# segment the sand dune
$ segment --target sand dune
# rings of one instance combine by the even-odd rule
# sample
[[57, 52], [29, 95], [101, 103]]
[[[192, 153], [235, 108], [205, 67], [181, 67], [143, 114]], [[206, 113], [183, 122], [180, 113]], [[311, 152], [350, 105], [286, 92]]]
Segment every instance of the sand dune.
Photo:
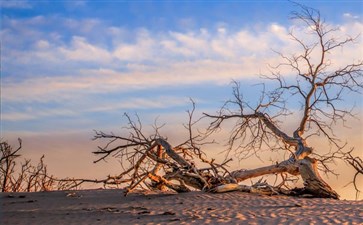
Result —
[[84, 190], [80, 191], [61, 191], [37, 193], [1, 193], [0, 224], [125, 224], [363, 224], [363, 201], [354, 201], [323, 199], [307, 199], [279, 196], [266, 196], [237, 192], [218, 194], [199, 192], [194, 192], [179, 194], [157, 194], [153, 193], [143, 194], [134, 194], [124, 197], [122, 190]]

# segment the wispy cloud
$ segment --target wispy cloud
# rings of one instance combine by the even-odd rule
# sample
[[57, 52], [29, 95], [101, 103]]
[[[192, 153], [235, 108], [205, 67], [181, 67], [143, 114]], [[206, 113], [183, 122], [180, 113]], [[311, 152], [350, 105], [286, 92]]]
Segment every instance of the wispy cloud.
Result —
[[101, 63], [106, 62], [110, 62], [112, 58], [111, 54], [106, 50], [97, 46], [91, 44], [87, 42], [85, 38], [83, 37], [74, 36], [72, 39], [71, 45], [68, 47], [61, 47], [57, 48], [59, 55], [63, 55], [66, 60], [75, 61], [99, 62]]
[[[291, 30], [309, 41], [307, 28], [294, 24], [289, 26], [273, 23], [261, 26], [228, 30], [228, 26], [218, 25], [216, 29], [201, 28], [184, 32], [170, 30], [157, 32], [142, 28], [130, 30], [108, 25], [101, 20], [89, 18], [79, 21], [53, 16], [49, 18], [39, 16], [27, 19], [15, 19], [5, 18], [2, 34], [4, 46], [3, 62], [4, 74], [2, 81], [2, 102], [6, 104], [31, 104], [52, 102], [62, 105], [70, 110], [61, 110], [57, 113], [51, 110], [35, 113], [30, 116], [26, 113], [13, 111], [9, 114], [3, 114], [3, 120], [23, 120], [51, 115], [72, 115], [68, 113], [110, 109], [101, 103], [97, 108], [90, 105], [76, 106], [67, 105], [66, 102], [76, 98], [80, 103], [94, 94], [128, 93], [134, 91], [155, 88], [212, 83], [216, 85], [229, 83], [233, 79], [255, 79], [261, 73], [265, 74], [269, 73], [267, 65], [275, 65], [282, 60], [271, 50], [273, 49], [286, 53], [295, 53], [300, 51], [299, 46], [290, 39], [287, 33]], [[329, 55], [333, 67], [362, 58], [362, 51], [354, 45], [343, 49], [337, 49], [339, 54]], [[158, 107], [158, 100], [151, 105], [143, 100], [130, 98], [129, 102], [122, 102], [123, 107], [112, 102], [112, 107], [123, 108]], [[340, 32], [349, 34], [363, 30], [363, 24], [357, 21], [349, 22], [340, 25]], [[51, 27], [49, 20], [59, 25], [58, 29]], [[280, 71], [284, 74], [290, 74], [290, 69]], [[357, 39], [358, 45], [362, 43], [362, 39]], [[67, 38], [62, 33], [71, 33]]]
[[344, 13], [343, 16], [344, 18], [353, 19], [359, 19], [360, 17], [361, 16], [350, 14], [352, 13]]
[[154, 109], [162, 109], [190, 104], [189, 98], [185, 97], [164, 96], [142, 97], [136, 97], [124, 99], [107, 99], [98, 100], [95, 105], [95, 99], [88, 97], [73, 96], [73, 98], [61, 104], [52, 104], [52, 106], [38, 106], [32, 107], [26, 104], [21, 107], [14, 107], [7, 110], [1, 115], [2, 121], [14, 121], [40, 120], [43, 118], [75, 117], [80, 117], [86, 113], [96, 113], [94, 112], [111, 113], [116, 112], [121, 113], [129, 110]]

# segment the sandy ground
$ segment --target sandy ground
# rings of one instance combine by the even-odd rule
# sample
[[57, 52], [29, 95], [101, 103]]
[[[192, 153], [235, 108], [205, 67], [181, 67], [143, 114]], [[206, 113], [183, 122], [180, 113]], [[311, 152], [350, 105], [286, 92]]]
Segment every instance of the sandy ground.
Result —
[[280, 196], [273, 197], [237, 192], [215, 194], [200, 192], [195, 192], [179, 194], [134, 194], [124, 197], [122, 190], [83, 190], [81, 191], [62, 191], [35, 193], [1, 193], [0, 224], [121, 224], [363, 224], [363, 201], [354, 201], [323, 199], [308, 199]]

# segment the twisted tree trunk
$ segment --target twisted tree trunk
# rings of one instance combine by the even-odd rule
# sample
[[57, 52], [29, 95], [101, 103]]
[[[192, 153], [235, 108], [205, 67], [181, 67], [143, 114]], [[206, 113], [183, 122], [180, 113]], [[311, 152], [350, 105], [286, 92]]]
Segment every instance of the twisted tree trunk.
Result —
[[[231, 175], [237, 182], [240, 182], [250, 178], [258, 177], [263, 175], [272, 174], [288, 173], [294, 175], [301, 175], [304, 182], [304, 187], [303, 192], [308, 193], [316, 197], [322, 197], [338, 199], [339, 195], [322, 179], [317, 168], [317, 160], [308, 157], [312, 152], [312, 148], [307, 146], [306, 141], [301, 136], [302, 133], [299, 129], [295, 131], [292, 137], [282, 131], [264, 114], [256, 111], [254, 114], [242, 115], [238, 115], [238, 117], [246, 119], [251, 118], [256, 118], [263, 122], [267, 128], [269, 128], [281, 141], [290, 146], [295, 147], [295, 152], [291, 155], [289, 159], [277, 164], [249, 170], [237, 170], [232, 172]], [[220, 188], [217, 192], [222, 192], [227, 191], [243, 189], [241, 186], [229, 185]], [[220, 123], [224, 120], [230, 118], [225, 116], [213, 116], [207, 115], [207, 116], [218, 119]]]
[[314, 158], [305, 157], [305, 158], [299, 161], [299, 168], [302, 179], [303, 177], [305, 190], [309, 193], [310, 193], [316, 197], [339, 199], [339, 195], [322, 179], [318, 171], [317, 166], [317, 160], [313, 159]]
[[[288, 160], [276, 165], [273, 165], [250, 170], [238, 170], [231, 173], [234, 179], [236, 179], [239, 183], [247, 179], [269, 174], [277, 174], [286, 172], [291, 174], [296, 175], [300, 174], [304, 182], [304, 187], [301, 193], [307, 193], [315, 197], [331, 198], [335, 199], [339, 199], [339, 195], [322, 179], [317, 168], [317, 160], [307, 157], [296, 162], [287, 164]], [[245, 186], [241, 185], [232, 184], [230, 185], [221, 186], [216, 192], [224, 192], [238, 190], [247, 190]]]

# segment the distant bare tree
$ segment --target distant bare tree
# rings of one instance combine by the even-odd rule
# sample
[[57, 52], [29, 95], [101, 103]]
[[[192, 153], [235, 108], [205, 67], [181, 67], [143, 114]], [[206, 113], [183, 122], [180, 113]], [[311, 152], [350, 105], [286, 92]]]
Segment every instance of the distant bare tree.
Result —
[[[314, 42], [306, 42], [304, 38], [296, 36], [292, 30], [289, 37], [300, 46], [301, 52], [288, 55], [277, 52], [282, 59], [282, 63], [271, 67], [272, 74], [264, 77], [278, 86], [270, 91], [264, 89], [259, 99], [253, 105], [244, 99], [238, 82], [234, 82], [233, 99], [226, 102], [215, 115], [205, 113], [203, 117], [211, 121], [206, 133], [194, 135], [193, 127], [198, 120], [193, 121], [194, 103], [193, 109], [189, 114], [189, 122], [186, 127], [190, 133], [186, 141], [173, 147], [168, 143], [167, 138], [161, 136], [159, 132], [160, 127], [155, 126], [153, 135], [146, 136], [138, 117], [135, 123], [127, 114], [128, 124], [126, 136], [96, 132], [95, 139], [108, 139], [109, 143], [93, 153], [100, 156], [99, 161], [111, 156], [120, 157], [124, 171], [118, 175], [107, 179], [106, 183], [125, 184], [129, 192], [137, 188], [162, 190], [166, 188], [179, 192], [188, 191], [192, 188], [200, 190], [223, 192], [232, 190], [255, 191], [263, 193], [307, 194], [318, 197], [339, 198], [338, 194], [319, 175], [318, 164], [322, 165], [325, 171], [332, 171], [327, 163], [338, 158], [343, 159], [345, 145], [335, 136], [334, 123], [344, 123], [347, 118], [354, 116], [351, 109], [342, 108], [338, 103], [348, 91], [358, 93], [363, 89], [362, 59], [337, 68], [332, 67], [329, 55], [336, 49], [352, 43], [359, 37], [337, 38], [338, 29], [329, 27], [321, 17], [319, 11], [298, 4], [299, 12], [292, 12], [292, 19], [300, 21], [306, 25], [309, 37], [313, 37]], [[233, 121], [234, 125], [229, 137], [227, 153], [235, 153], [241, 160], [254, 155], [258, 156], [264, 148], [279, 152], [282, 156], [287, 152], [289, 157], [278, 163], [255, 169], [229, 172], [225, 166], [229, 160], [219, 164], [207, 158], [200, 148], [207, 143], [206, 138], [223, 129], [227, 121]], [[243, 180], [269, 174], [280, 174], [284, 181], [276, 187], [271, 186], [261, 180], [252, 186], [238, 185]], [[301, 112], [292, 114], [297, 122], [297, 128], [290, 134], [278, 126], [291, 114], [288, 108], [301, 101]], [[282, 190], [287, 178], [286, 174], [301, 176], [304, 182], [304, 188], [299, 190]], [[327, 141], [328, 145], [335, 149], [324, 155], [309, 145], [310, 137], [318, 137]], [[285, 66], [296, 74], [295, 79], [287, 79], [279, 73]], [[345, 159], [354, 166], [362, 164], [349, 154]], [[199, 168], [204, 163], [209, 164], [207, 168]]]
[[0, 141], [0, 180], [1, 192], [35, 192], [39, 191], [62, 190], [66, 190], [79, 188], [82, 183], [89, 180], [82, 181], [69, 178], [65, 179], [58, 179], [53, 176], [48, 174], [47, 166], [44, 163], [44, 155], [40, 158], [39, 163], [35, 166], [31, 164], [31, 160], [25, 159], [21, 163], [21, 158], [20, 151], [22, 147], [22, 143], [21, 139], [18, 139], [19, 147], [15, 149], [5, 141]]
[[22, 147], [22, 143], [21, 139], [18, 139], [19, 145], [18, 149], [13, 150], [13, 148], [6, 142], [1, 141], [0, 144], [0, 155], [1, 153], [0, 160], [0, 180], [1, 190], [2, 192], [6, 192], [10, 190], [10, 186], [11, 176], [14, 172], [15, 163], [15, 159], [19, 157], [18, 152], [21, 148]]

